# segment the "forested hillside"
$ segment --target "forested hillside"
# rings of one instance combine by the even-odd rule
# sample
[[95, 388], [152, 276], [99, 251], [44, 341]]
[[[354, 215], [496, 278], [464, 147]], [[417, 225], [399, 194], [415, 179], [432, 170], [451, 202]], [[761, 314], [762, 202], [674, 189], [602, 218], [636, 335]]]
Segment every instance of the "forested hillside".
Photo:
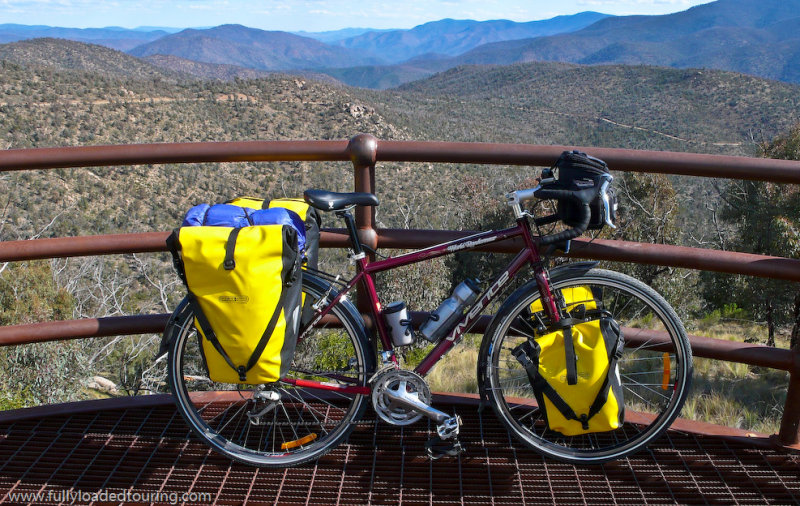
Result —
[[754, 153], [754, 143], [785, 131], [800, 120], [800, 86], [766, 80], [729, 72], [696, 69], [682, 70], [642, 66], [587, 66], [553, 63], [530, 63], [505, 66], [467, 66], [449, 70], [433, 77], [403, 86], [400, 91], [366, 95], [387, 105], [385, 112], [396, 111], [396, 122], [404, 121], [424, 130], [427, 138], [601, 146], [750, 155]]
[[174, 71], [160, 69], [140, 59], [112, 49], [97, 45], [52, 38], [35, 39], [0, 45], [0, 61], [34, 67], [45, 67], [55, 70], [75, 70], [115, 77], [139, 79], [165, 79], [175, 82], [178, 76]]
[[[343, 139], [364, 131], [386, 139], [455, 140], [623, 147], [754, 155], [757, 142], [771, 138], [800, 120], [800, 87], [725, 72], [629, 67], [586, 67], [563, 64], [524, 64], [507, 67], [462, 67], [395, 91], [377, 92], [345, 88], [290, 76], [228, 82], [176, 81], [178, 74], [156, 76], [135, 67], [129, 79], [116, 78], [102, 47], [99, 56], [78, 68], [101, 68], [102, 72], [62, 71], [39, 66], [44, 59], [37, 50], [34, 68], [5, 63], [0, 78], [0, 148], [12, 148], [65, 145], [272, 139]], [[171, 225], [190, 199], [237, 193], [292, 193], [309, 184], [346, 188], [350, 183], [347, 164], [302, 164], [241, 164], [236, 166], [152, 167], [58, 171], [58, 180], [40, 172], [11, 175], [16, 184], [29, 185], [11, 194], [22, 197], [34, 191], [32, 180], [59, 194], [33, 209], [13, 205], [8, 209], [21, 236], [34, 233], [67, 207], [84, 201], [89, 210], [52, 225], [49, 233], [65, 235], [143, 230]], [[396, 188], [381, 190], [392, 196], [378, 215], [389, 226], [401, 219], [396, 208], [408, 197], [423, 200], [413, 222], [438, 227], [442, 222], [429, 199], [403, 189], [408, 181]], [[414, 184], [427, 189], [422, 193], [432, 197], [438, 186], [428, 188], [427, 182], [436, 180], [435, 171], [417, 167]], [[379, 181], [396, 181], [390, 166], [378, 169]], [[137, 184], [123, 191], [119, 182], [132, 174]], [[104, 209], [92, 200], [99, 195], [114, 208]], [[130, 204], [142, 209], [141, 216], [125, 208]], [[258, 177], [229, 177], [237, 171]], [[145, 211], [153, 199], [155, 214]], [[130, 189], [141, 193], [131, 200]]]

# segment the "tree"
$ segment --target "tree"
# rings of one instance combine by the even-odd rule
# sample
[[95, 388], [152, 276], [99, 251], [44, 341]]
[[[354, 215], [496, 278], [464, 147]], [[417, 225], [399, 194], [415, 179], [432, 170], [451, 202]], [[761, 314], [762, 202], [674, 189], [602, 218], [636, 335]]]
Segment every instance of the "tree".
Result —
[[[23, 345], [0, 348], [0, 389], [0, 405], [11, 407], [62, 402], [75, 398], [82, 387], [81, 382], [86, 372], [86, 355], [81, 342], [66, 341]], [[0, 274], [0, 324], [9, 325], [68, 319], [72, 313], [72, 297], [63, 289], [55, 285], [49, 263], [44, 260], [11, 264]]]
[[[679, 216], [682, 204], [681, 196], [675, 191], [669, 176], [661, 174], [655, 174], [628, 172], [616, 177], [613, 185], [618, 196], [619, 204], [616, 223], [617, 229], [607, 232], [615, 239], [658, 245], [680, 245], [683, 240]], [[695, 311], [699, 304], [699, 299], [696, 294], [697, 274], [693, 271], [671, 267], [645, 264], [625, 264], [614, 265], [615, 269], [630, 275], [655, 288], [684, 317]]]
[[[793, 160], [800, 160], [800, 124], [797, 124], [787, 135], [779, 137], [770, 143], [762, 145], [763, 155], [771, 158]], [[780, 219], [777, 224], [780, 234], [789, 242], [788, 247], [794, 251], [792, 256], [796, 257], [799, 248], [797, 220]], [[790, 347], [794, 349], [800, 346], [800, 290], [794, 297], [792, 312], [793, 327], [791, 334]], [[795, 199], [797, 190], [794, 186], [789, 189], [795, 193]], [[797, 216], [795, 213], [790, 216]]]
[[[733, 226], [734, 232], [728, 242], [735, 250], [757, 254], [788, 257], [797, 257], [800, 253], [800, 191], [793, 185], [756, 181], [733, 181], [720, 193], [724, 203], [719, 216]], [[768, 329], [768, 345], [775, 346], [775, 330], [778, 325], [791, 321], [793, 311], [800, 313], [800, 293], [792, 298], [792, 289], [788, 288], [785, 282], [761, 278], [747, 278], [741, 280], [744, 290], [740, 290], [742, 306], [752, 312], [755, 317], [765, 318]], [[800, 124], [789, 133], [761, 146], [762, 156], [785, 159], [800, 159]], [[726, 294], [717, 289], [716, 297], [729, 296], [728, 287], [722, 287]], [[792, 344], [796, 344], [797, 336]]]

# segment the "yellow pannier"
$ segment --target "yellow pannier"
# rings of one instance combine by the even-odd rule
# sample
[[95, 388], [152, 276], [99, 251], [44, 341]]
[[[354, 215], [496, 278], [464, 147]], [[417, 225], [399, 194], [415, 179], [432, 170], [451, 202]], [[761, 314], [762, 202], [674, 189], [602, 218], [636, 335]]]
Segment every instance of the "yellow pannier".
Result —
[[301, 273], [297, 232], [292, 226], [277, 224], [250, 226], [238, 228], [215, 226], [186, 226], [175, 231], [169, 241], [178, 269], [189, 290], [188, 298], [195, 315], [195, 323], [201, 338], [201, 346], [210, 379], [217, 382], [256, 384], [274, 382], [286, 374], [296, 343], [300, 317]]
[[238, 197], [226, 202], [229, 204], [252, 209], [266, 209], [283, 208], [296, 213], [305, 224], [305, 259], [307, 267], [313, 269], [318, 269], [318, 256], [321, 218], [318, 211], [307, 203], [301, 198], [283, 198], [268, 200], [261, 199], [256, 197]]
[[[244, 196], [235, 198], [226, 203], [233, 205], [253, 209], [268, 209], [283, 208], [296, 213], [305, 225], [305, 240], [303, 264], [306, 269], [317, 270], [318, 266], [321, 219], [319, 212], [301, 198], [283, 198], [268, 200], [255, 197]], [[305, 300], [305, 294], [303, 294], [302, 306], [303, 304], [301, 326], [305, 325], [311, 321], [314, 313], [311, 300]]]
[[[514, 355], [526, 370], [538, 404], [550, 429], [569, 436], [614, 430], [620, 427], [624, 419], [624, 405], [622, 389], [617, 362], [622, 353], [624, 342], [619, 325], [606, 313], [599, 308], [590, 288], [579, 286], [561, 289], [570, 318], [563, 322], [563, 328], [526, 341], [513, 350]], [[543, 309], [539, 300], [531, 304], [531, 313], [540, 313]]]

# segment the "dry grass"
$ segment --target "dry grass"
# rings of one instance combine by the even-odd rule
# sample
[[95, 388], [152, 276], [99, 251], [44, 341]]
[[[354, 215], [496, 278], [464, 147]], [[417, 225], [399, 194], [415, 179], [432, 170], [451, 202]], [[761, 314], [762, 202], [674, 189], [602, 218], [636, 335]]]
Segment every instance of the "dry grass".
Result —
[[441, 392], [455, 392], [478, 393], [477, 373], [478, 348], [465, 345], [455, 349], [436, 365], [427, 377], [431, 390]]
[[[482, 335], [469, 334], [434, 366], [426, 378], [432, 392], [439, 392], [478, 393], [477, 378], [477, 366], [479, 350]], [[420, 362], [434, 346], [427, 345], [423, 347], [416, 347], [406, 352], [404, 363], [405, 367], [412, 368]]]
[[[770, 434], [778, 431], [780, 424], [788, 383], [788, 372], [710, 359], [694, 358], [694, 385], [680, 416], [688, 419], [702, 421]], [[746, 321], [720, 321], [702, 322], [691, 332], [701, 336], [734, 341], [750, 340], [763, 343], [767, 336], [766, 326]], [[778, 338], [777, 347], [788, 348], [788, 340]]]

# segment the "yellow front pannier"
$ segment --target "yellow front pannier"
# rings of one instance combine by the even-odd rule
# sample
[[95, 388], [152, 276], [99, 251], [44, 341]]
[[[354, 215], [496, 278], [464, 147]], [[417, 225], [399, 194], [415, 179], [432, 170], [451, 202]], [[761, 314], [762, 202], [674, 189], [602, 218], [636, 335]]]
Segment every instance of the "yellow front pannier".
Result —
[[[599, 308], [590, 288], [579, 286], [560, 290], [570, 317], [563, 322], [563, 329], [548, 333], [526, 341], [513, 350], [514, 355], [526, 370], [538, 404], [550, 429], [569, 436], [614, 430], [620, 427], [624, 419], [624, 401], [617, 362], [622, 353], [624, 342], [619, 325], [606, 313]], [[542, 312], [541, 301], [536, 301], [530, 308], [532, 314]]]
[[197, 226], [182, 227], [174, 232], [169, 242], [178, 268], [189, 290], [188, 299], [195, 315], [195, 322], [210, 379], [217, 382], [255, 384], [274, 382], [285, 375], [291, 362], [297, 338], [300, 316], [301, 274], [297, 231], [289, 225], [276, 224], [241, 227]]

